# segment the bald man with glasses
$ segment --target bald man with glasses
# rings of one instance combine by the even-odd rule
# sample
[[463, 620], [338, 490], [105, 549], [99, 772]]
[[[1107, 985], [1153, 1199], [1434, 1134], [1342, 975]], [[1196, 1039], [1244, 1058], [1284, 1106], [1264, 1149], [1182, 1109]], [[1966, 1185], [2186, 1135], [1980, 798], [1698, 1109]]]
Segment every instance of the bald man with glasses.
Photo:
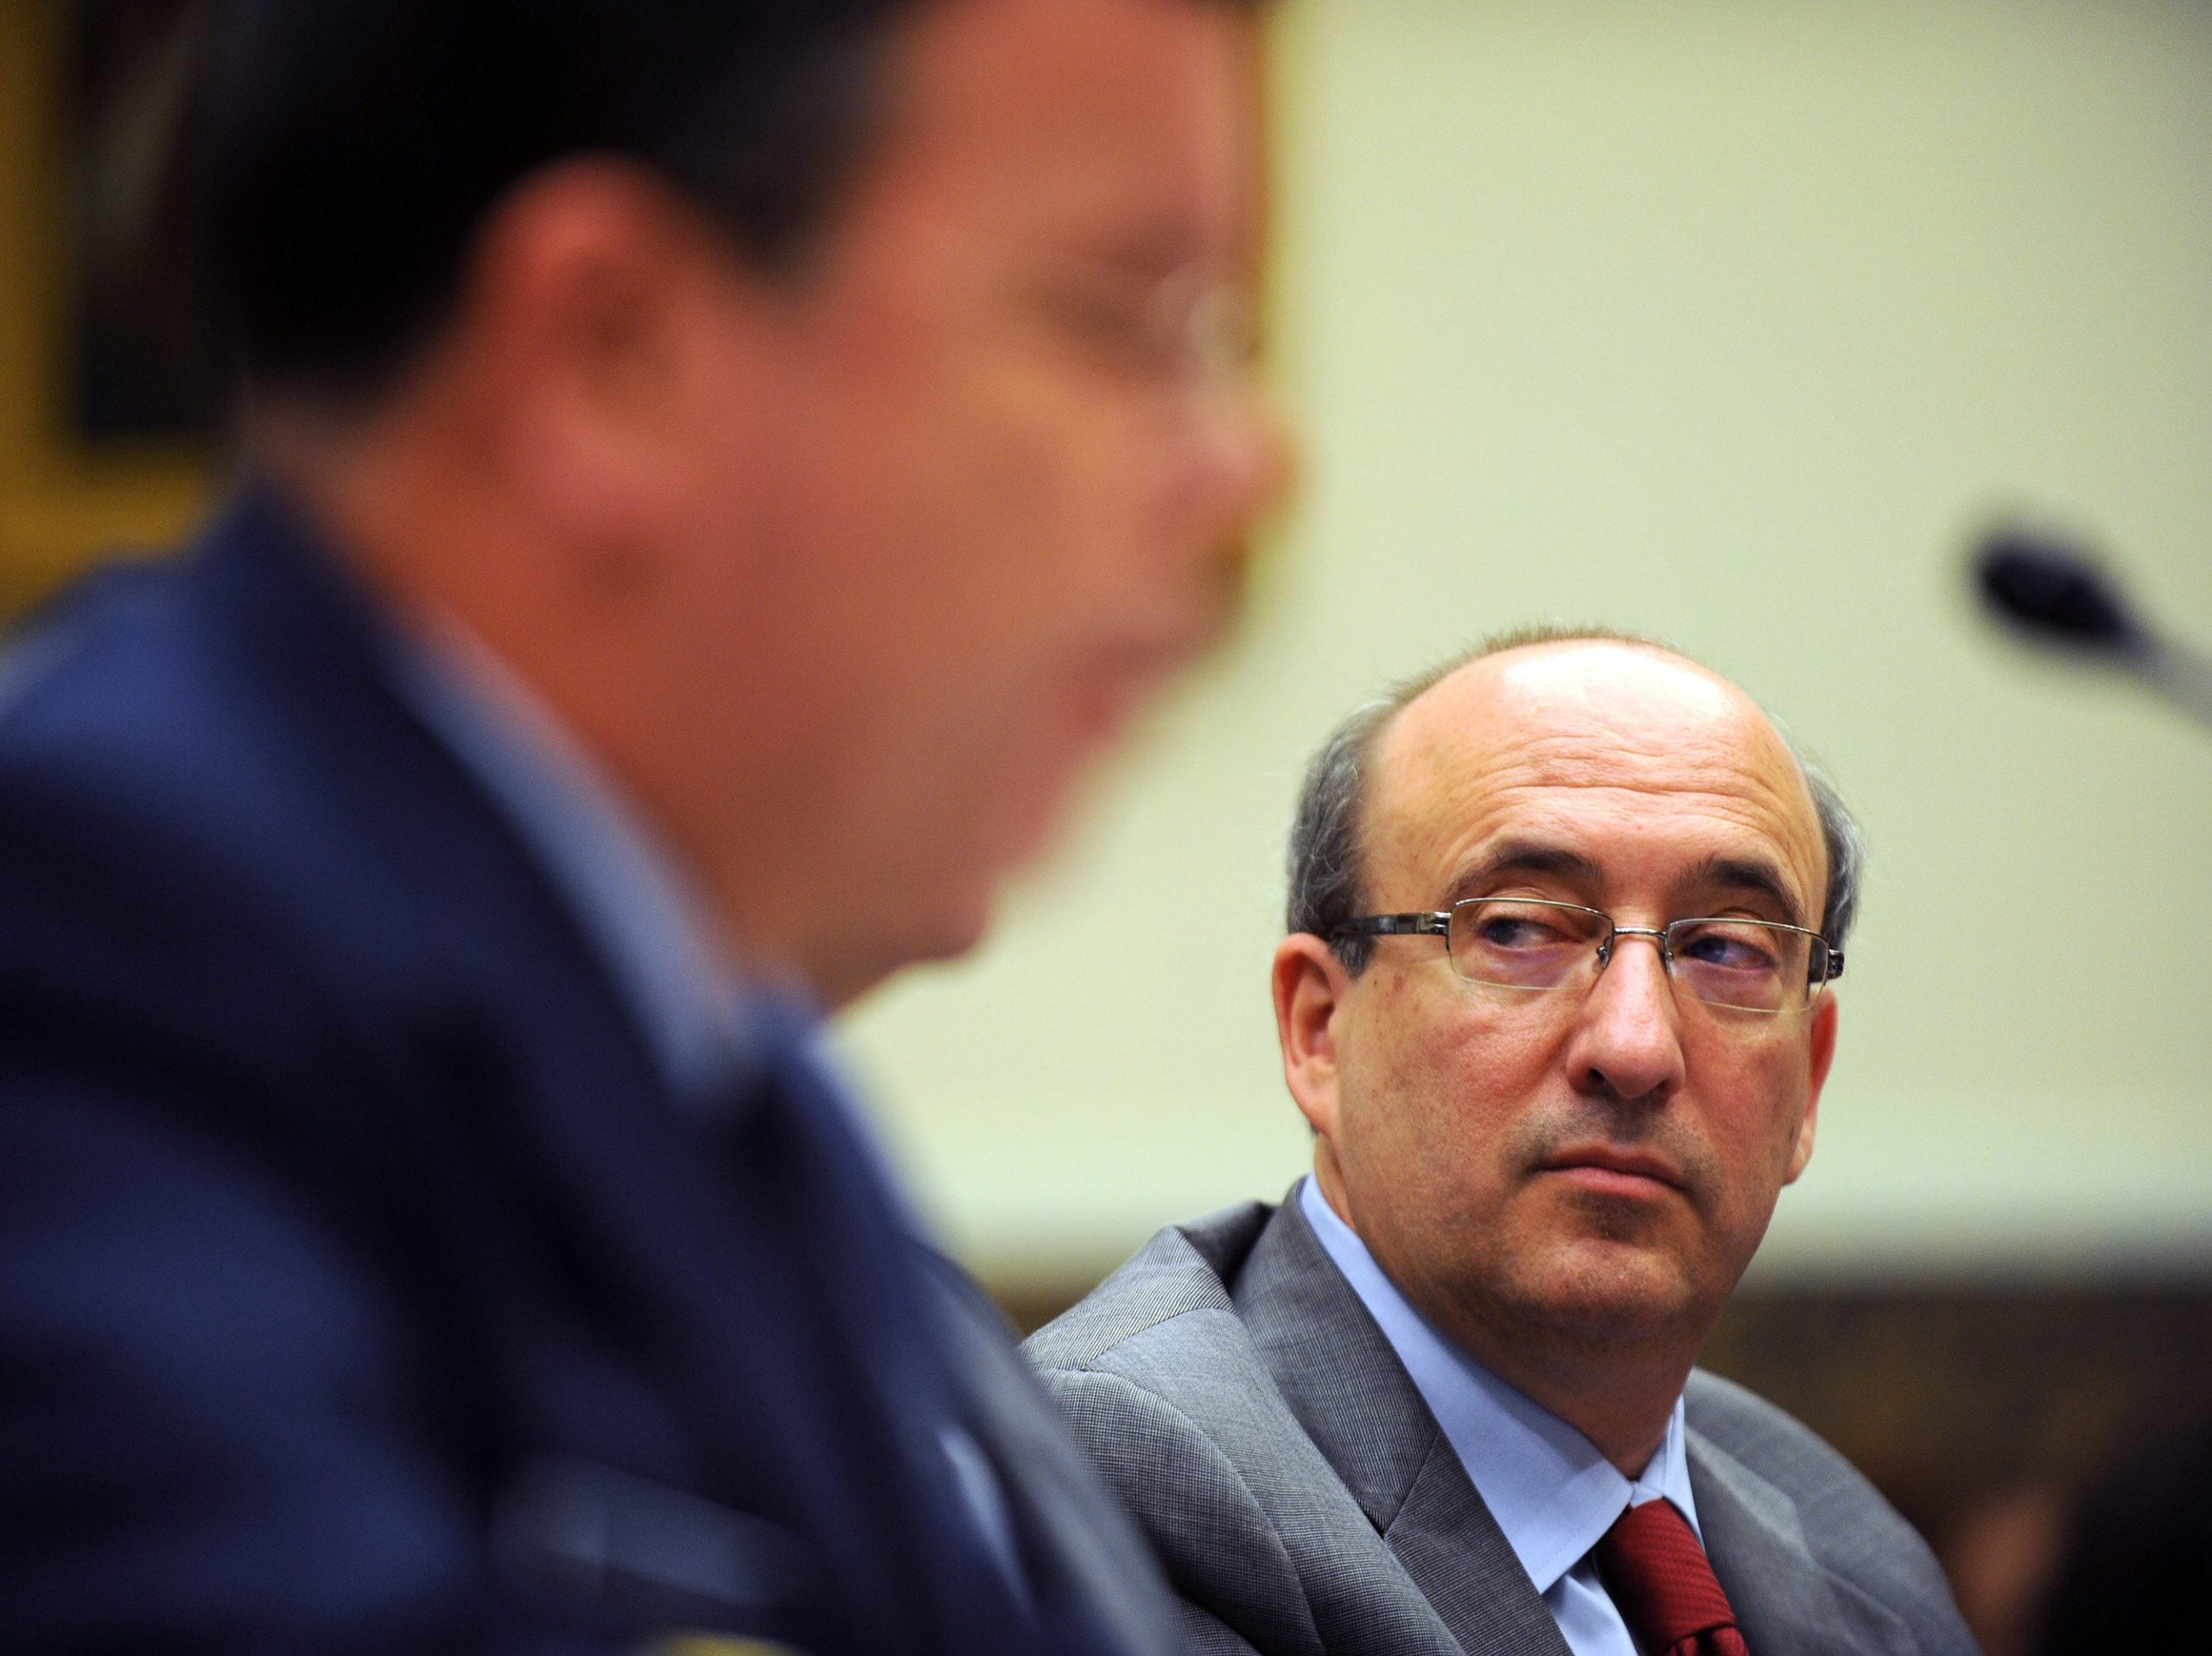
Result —
[[1974, 1646], [1928, 1548], [1856, 1471], [1788, 1416], [1693, 1365], [1789, 1184], [1807, 1167], [1838, 1026], [1836, 995], [1860, 871], [1859, 838], [1846, 809], [1739, 689], [1668, 649], [1621, 635], [1527, 632], [1501, 639], [1354, 713], [1315, 759], [1293, 830], [1290, 931], [1274, 958], [1273, 997], [1287, 1086], [1314, 1132], [1314, 1169], [1278, 1208], [1254, 1203], [1164, 1232], [1029, 1348], [1096, 1462], [1141, 1517], [1181, 1595], [1193, 1649], [1211, 1652], [1714, 1656], [1970, 1652]]

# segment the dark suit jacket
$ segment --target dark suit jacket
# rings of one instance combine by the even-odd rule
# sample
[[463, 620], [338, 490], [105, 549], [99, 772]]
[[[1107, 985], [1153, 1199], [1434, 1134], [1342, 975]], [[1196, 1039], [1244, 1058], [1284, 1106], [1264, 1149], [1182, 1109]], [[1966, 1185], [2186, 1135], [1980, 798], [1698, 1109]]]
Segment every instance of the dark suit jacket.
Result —
[[[1138, 1541], [1074, 1454], [986, 1306], [922, 1258], [816, 1073], [771, 1040], [718, 1126], [677, 1110], [588, 943], [499, 812], [388, 688], [378, 625], [343, 579], [268, 498], [249, 494], [184, 562], [100, 577], [46, 615], [0, 665], [0, 1650], [601, 1651], [668, 1626], [745, 1630], [822, 1651], [1159, 1650], [1171, 1613]], [[1042, 1630], [1026, 1617], [944, 1449], [950, 1421], [995, 1463]]]
[[[1080, 1305], [1033, 1336], [1027, 1349], [1096, 1463], [1139, 1516], [1184, 1601], [1191, 1649], [1219, 1656], [1567, 1656], [1558, 1628], [1390, 1346], [1291, 1201], [1277, 1210], [1252, 1203], [1160, 1233]], [[1967, 1655], [1974, 1647], [1929, 1550], [1863, 1479], [1802, 1426], [1730, 1383], [1698, 1373], [1687, 1391], [1688, 1458], [1701, 1532], [1753, 1656]]]

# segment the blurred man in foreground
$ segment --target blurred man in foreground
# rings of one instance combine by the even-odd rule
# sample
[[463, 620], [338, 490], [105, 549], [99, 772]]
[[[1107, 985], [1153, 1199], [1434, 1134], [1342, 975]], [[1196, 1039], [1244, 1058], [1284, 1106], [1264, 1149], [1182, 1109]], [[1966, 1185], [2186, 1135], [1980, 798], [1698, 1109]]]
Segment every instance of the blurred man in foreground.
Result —
[[704, 1627], [824, 1652], [1157, 1651], [1169, 1615], [1146, 1560], [999, 1335], [933, 1271], [812, 1037], [810, 1008], [976, 938], [999, 876], [1040, 841], [1080, 765], [1225, 618], [1241, 531], [1278, 481], [1235, 325], [1255, 246], [1254, 25], [1230, 0], [246, 1], [217, 11], [200, 113], [214, 277], [242, 358], [245, 468], [228, 507], [180, 564], [100, 579], [58, 605], [6, 659], [0, 767], [0, 1649], [588, 1652]]
[[1030, 1348], [1097, 1462], [1140, 1514], [1185, 1599], [1195, 1648], [1211, 1652], [1547, 1653], [1620, 1656], [1967, 1652], [1972, 1645], [1928, 1550], [1860, 1476], [1795, 1421], [1692, 1365], [1789, 1183], [1806, 1167], [1839, 1017], [1832, 993], [1856, 898], [1859, 857], [1851, 819], [1740, 691], [1674, 653], [1630, 640], [1540, 634], [1514, 638], [1352, 716], [1313, 765], [1294, 832], [1290, 933], [1274, 956], [1274, 998], [1288, 1088], [1315, 1132], [1315, 1170], [1278, 1210], [1253, 1204], [1164, 1232]]

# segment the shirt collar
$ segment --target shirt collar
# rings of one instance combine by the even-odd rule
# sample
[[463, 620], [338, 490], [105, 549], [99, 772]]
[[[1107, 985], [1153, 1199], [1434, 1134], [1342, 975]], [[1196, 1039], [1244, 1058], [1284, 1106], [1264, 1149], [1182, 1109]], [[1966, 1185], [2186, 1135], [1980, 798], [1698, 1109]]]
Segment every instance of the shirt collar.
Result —
[[1670, 1500], [1695, 1529], [1697, 1521], [1686, 1457], [1682, 1402], [1677, 1398], [1659, 1449], [1633, 1482], [1613, 1467], [1581, 1433], [1500, 1379], [1435, 1331], [1377, 1265], [1363, 1242], [1328, 1205], [1311, 1176], [1301, 1182], [1296, 1200], [1319, 1241], [1388, 1339], [1539, 1594], [1545, 1594], [1592, 1550], [1625, 1507], [1660, 1497]]
[[772, 997], [747, 984], [718, 944], [707, 920], [704, 903], [674, 854], [534, 691], [493, 653], [455, 622], [436, 621], [386, 635], [398, 693], [495, 800], [568, 905], [612, 976], [669, 1087], [680, 1100], [702, 1105], [727, 1095], [734, 1081], [760, 1061], [770, 1027], [811, 1029], [815, 1016], [795, 997]]

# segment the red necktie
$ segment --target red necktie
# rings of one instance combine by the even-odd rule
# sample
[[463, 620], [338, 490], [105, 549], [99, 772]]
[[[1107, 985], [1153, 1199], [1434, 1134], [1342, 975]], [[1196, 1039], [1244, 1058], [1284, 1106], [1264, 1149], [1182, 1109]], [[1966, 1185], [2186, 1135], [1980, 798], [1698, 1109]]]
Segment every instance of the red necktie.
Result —
[[1662, 1498], [1625, 1510], [1599, 1544], [1597, 1552], [1605, 1586], [1631, 1632], [1652, 1656], [1749, 1656], [1731, 1607], [1694, 1530], [1671, 1504]]

